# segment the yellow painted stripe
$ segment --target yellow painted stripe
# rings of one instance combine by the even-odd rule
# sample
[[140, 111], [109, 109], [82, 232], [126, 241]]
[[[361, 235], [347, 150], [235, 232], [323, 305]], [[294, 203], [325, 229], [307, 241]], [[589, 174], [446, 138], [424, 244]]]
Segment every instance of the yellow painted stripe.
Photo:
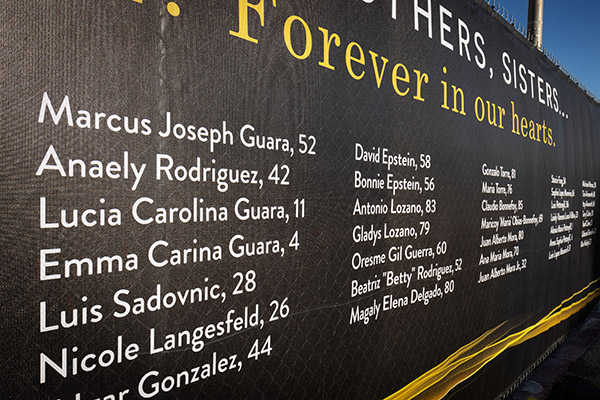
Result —
[[508, 334], [518, 325], [514, 320], [511, 324], [507, 321], [488, 331], [470, 343], [464, 346], [452, 354], [440, 364], [428, 371], [400, 390], [385, 399], [386, 400], [423, 399], [441, 399], [453, 388], [470, 377], [499, 355], [509, 348], [516, 346], [545, 332], [575, 314], [600, 295], [600, 288], [591, 291], [581, 299], [568, 305], [575, 298], [588, 290], [600, 280], [599, 278], [565, 300], [544, 317], [534, 324], [513, 334]]

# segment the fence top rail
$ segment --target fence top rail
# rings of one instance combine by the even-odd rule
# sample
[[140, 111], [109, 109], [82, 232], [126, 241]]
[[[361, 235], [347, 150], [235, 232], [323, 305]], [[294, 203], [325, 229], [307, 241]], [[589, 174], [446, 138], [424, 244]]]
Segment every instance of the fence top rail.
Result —
[[[501, 17], [518, 33], [531, 43], [532, 36], [527, 33], [527, 26], [518, 21], [510, 12], [510, 11], [503, 6], [499, 0], [478, 0], [482, 3], [487, 4], [492, 11], [493, 12]], [[542, 46], [541, 52], [545, 55], [547, 59], [551, 62], [592, 99], [597, 103], [600, 104], [600, 98], [581, 82], [577, 78], [559, 59], [550, 52], [546, 46]]]

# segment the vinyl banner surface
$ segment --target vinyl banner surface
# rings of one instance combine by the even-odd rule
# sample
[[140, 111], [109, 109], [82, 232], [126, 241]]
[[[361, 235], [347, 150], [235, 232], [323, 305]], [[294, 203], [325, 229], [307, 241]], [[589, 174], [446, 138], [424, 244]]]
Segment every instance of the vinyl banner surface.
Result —
[[492, 399], [500, 396], [579, 322], [599, 294], [597, 197], [600, 178], [600, 107], [483, 2], [471, 0], [201, 0], [76, 0], [35, 1], [4, 1], [0, 16], [1, 48], [0, 103], [2, 398], [67, 400], [118, 399], [443, 399]]

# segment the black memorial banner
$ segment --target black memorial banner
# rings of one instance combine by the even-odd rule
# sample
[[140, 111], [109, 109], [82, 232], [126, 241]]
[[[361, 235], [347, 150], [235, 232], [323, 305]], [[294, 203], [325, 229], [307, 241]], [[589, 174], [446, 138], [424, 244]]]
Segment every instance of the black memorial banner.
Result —
[[600, 107], [484, 3], [472, 0], [331, 0], [327, 1], [57, 0], [6, 2], [0, 12], [2, 45], [0, 119], [2, 203], [1, 223], [2, 397], [9, 399], [385, 399], [492, 399], [502, 395], [577, 324], [600, 295], [596, 201], [600, 176]]

